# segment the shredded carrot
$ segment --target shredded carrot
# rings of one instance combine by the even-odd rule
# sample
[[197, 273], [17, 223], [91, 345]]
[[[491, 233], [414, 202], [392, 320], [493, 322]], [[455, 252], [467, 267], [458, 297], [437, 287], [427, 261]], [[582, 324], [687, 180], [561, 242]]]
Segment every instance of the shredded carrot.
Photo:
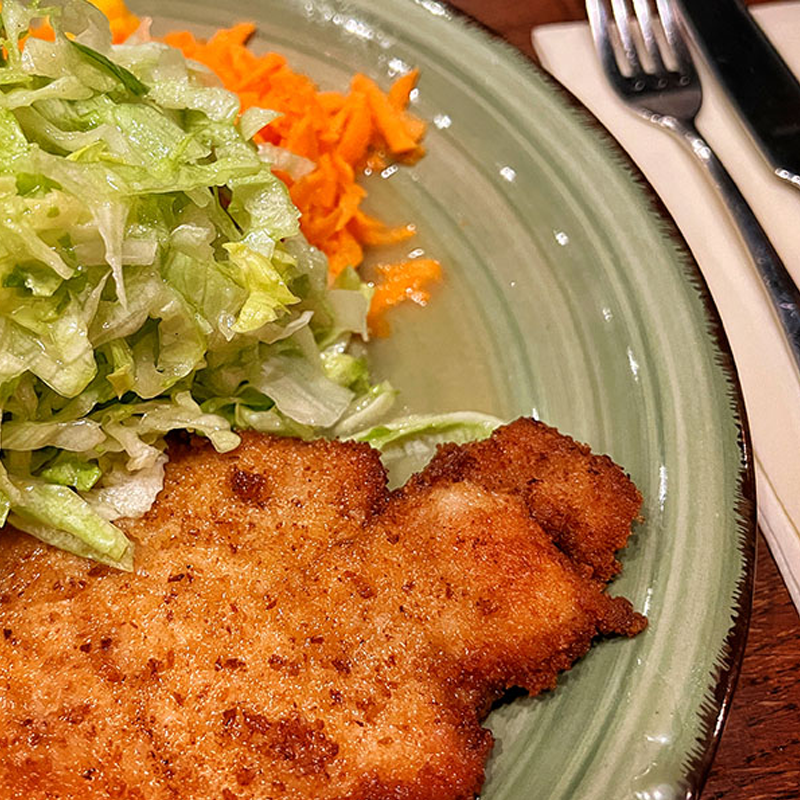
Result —
[[122, 43], [132, 34], [136, 31], [140, 24], [140, 19], [129, 10], [123, 0], [91, 0], [89, 1], [103, 12], [109, 20], [113, 42]]
[[396, 80], [390, 89], [388, 98], [393, 107], [399, 111], [403, 111], [408, 105], [411, 91], [415, 88], [419, 75], [419, 69], [413, 69]]
[[[347, 93], [321, 92], [308, 77], [292, 70], [284, 57], [276, 53], [256, 55], [246, 46], [256, 27], [249, 23], [242, 23], [217, 31], [210, 40], [201, 40], [188, 31], [173, 31], [163, 41], [181, 50], [185, 56], [211, 68], [226, 87], [240, 97], [242, 112], [253, 105], [272, 109], [282, 114], [257, 134], [255, 140], [275, 145], [312, 161], [315, 169], [296, 179], [284, 170], [274, 170], [288, 186], [292, 199], [301, 212], [301, 227], [309, 242], [327, 254], [331, 281], [347, 267], [360, 267], [366, 247], [395, 244], [415, 235], [415, 225], [390, 226], [360, 210], [367, 191], [356, 181], [365, 169], [382, 169], [394, 160], [412, 164], [423, 155], [424, 123], [406, 110], [419, 76], [417, 69], [400, 76], [386, 94], [368, 76], [356, 74]], [[380, 278], [376, 284], [369, 320], [374, 333], [389, 331], [382, 317], [387, 309], [409, 299], [424, 305], [429, 298], [425, 286], [441, 277], [441, 266], [434, 260], [421, 258], [378, 267]], [[139, 26], [139, 21], [120, 0], [90, 0], [109, 17], [115, 42], [122, 41]]]
[[384, 280], [376, 285], [368, 318], [370, 328], [377, 336], [387, 336], [390, 330], [384, 316], [386, 310], [408, 299], [422, 306], [427, 305], [431, 293], [426, 287], [431, 283], [441, 279], [441, 267], [438, 261], [428, 258], [418, 258], [397, 263], [377, 266]]

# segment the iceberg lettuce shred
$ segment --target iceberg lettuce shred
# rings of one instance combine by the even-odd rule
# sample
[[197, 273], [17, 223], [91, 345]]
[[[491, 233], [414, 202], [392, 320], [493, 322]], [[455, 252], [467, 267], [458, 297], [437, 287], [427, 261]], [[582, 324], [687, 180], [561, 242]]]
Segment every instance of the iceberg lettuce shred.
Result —
[[403, 484], [411, 474], [423, 468], [434, 454], [438, 446], [445, 443], [462, 444], [487, 438], [502, 422], [498, 417], [478, 412], [451, 412], [439, 414], [418, 414], [401, 417], [348, 434], [345, 438], [367, 443], [381, 452], [382, 461], [389, 474], [390, 484], [394, 486]]

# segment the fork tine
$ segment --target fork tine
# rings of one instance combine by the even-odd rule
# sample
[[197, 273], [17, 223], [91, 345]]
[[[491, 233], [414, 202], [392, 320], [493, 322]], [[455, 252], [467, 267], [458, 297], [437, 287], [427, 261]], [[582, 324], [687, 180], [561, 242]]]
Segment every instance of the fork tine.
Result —
[[637, 51], [635, 42], [631, 31], [630, 22], [630, 15], [627, 0], [611, 0], [611, 6], [616, 26], [624, 54], [632, 74], [634, 76], [642, 73], [642, 68]]
[[686, 45], [674, 12], [673, 3], [669, 0], [656, 0], [656, 8], [666, 40], [675, 60], [678, 72], [682, 75], [690, 76], [694, 74], [693, 60]]
[[603, 66], [607, 73], [611, 75], [619, 75], [619, 69], [613, 44], [611, 40], [609, 31], [610, 27], [607, 8], [603, 0], [587, 0], [587, 13], [595, 46]]
[[662, 73], [666, 71], [657, 40], [654, 34], [652, 23], [650, 0], [633, 0], [633, 4], [634, 10], [641, 34], [645, 49], [652, 64], [654, 73]]
[[[610, 20], [609, 5], [610, 0], [586, 0], [586, 8], [595, 47], [604, 70], [618, 91], [622, 91], [628, 79], [623, 73], [618, 55], [621, 49], [621, 38], [618, 30], [614, 31], [616, 25]], [[626, 65], [629, 73], [636, 75], [639, 68], [639, 63], [634, 51], [633, 64], [625, 54]], [[615, 31], [618, 35], [616, 39], [612, 38]]]

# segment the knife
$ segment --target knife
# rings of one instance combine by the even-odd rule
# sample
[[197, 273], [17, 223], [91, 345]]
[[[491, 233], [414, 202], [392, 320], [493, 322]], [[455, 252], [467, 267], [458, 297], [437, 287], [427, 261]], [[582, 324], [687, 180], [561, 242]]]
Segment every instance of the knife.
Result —
[[759, 26], [739, 0], [679, 0], [683, 16], [716, 76], [733, 102], [756, 144], [778, 177], [800, 188], [800, 84]]

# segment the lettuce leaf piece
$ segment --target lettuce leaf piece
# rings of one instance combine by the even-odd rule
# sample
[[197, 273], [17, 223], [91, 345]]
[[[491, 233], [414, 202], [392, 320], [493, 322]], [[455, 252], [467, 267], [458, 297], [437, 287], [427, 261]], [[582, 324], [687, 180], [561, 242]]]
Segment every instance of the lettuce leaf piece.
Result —
[[389, 472], [391, 485], [401, 485], [415, 472], [423, 468], [434, 454], [438, 445], [451, 442], [459, 444], [487, 438], [503, 421], [493, 416], [476, 412], [451, 412], [442, 414], [422, 414], [405, 416], [352, 433], [345, 438], [370, 444], [381, 452], [381, 459]]
[[384, 453], [396, 446], [401, 446], [410, 441], [425, 439], [430, 444], [434, 445], [445, 442], [464, 443], [486, 438], [499, 426], [503, 424], [502, 420], [494, 416], [477, 412], [451, 412], [442, 414], [420, 414], [401, 417], [352, 434], [346, 438], [356, 441], [366, 442]]
[[74, 397], [87, 387], [96, 374], [96, 362], [86, 326], [86, 319], [79, 301], [74, 297], [63, 295], [56, 298], [34, 298], [8, 310], [0, 328], [5, 358], [0, 358], [0, 381], [6, 379], [2, 363], [7, 360], [9, 367], [18, 374], [28, 370], [63, 397]]
[[242, 114], [238, 124], [243, 137], [247, 140], [249, 140], [264, 127], [281, 115], [277, 112], [257, 107], [251, 107]]
[[78, 494], [68, 487], [48, 483], [33, 477], [11, 477], [12, 482], [22, 497], [12, 505], [14, 516], [22, 521], [37, 525], [43, 525], [72, 535], [93, 551], [114, 560], [120, 560], [132, 544], [122, 532], [98, 515]]
[[134, 548], [131, 542], [118, 558], [94, 548], [79, 537], [62, 528], [40, 523], [31, 518], [13, 512], [8, 515], [7, 522], [19, 530], [29, 534], [42, 541], [57, 548], [81, 557], [96, 561], [123, 571], [132, 572], [134, 567]]
[[370, 426], [374, 425], [380, 420], [385, 419], [395, 400], [397, 392], [387, 380], [370, 387], [366, 392], [355, 396], [332, 430], [333, 435], [339, 437], [348, 437], [353, 435], [355, 431], [373, 430]]
[[4, 492], [0, 490], [0, 528], [5, 524], [11, 509], [11, 500]]
[[229, 254], [231, 263], [238, 269], [239, 280], [248, 291], [248, 296], [241, 308], [232, 329], [238, 333], [248, 333], [276, 320], [287, 312], [289, 305], [299, 302], [299, 298], [290, 291], [283, 275], [268, 255], [241, 242], [223, 244]]
[[5, 108], [0, 108], [0, 141], [2, 145], [0, 149], [0, 169], [7, 170], [13, 169], [14, 161], [19, 158], [28, 154], [30, 146], [12, 112]]
[[82, 0], [46, 0], [47, 4], [39, 9], [35, 3], [30, 5], [36, 17], [47, 13], [57, 34], [70, 34], [77, 41], [93, 48], [101, 52], [108, 52], [111, 46], [111, 35], [107, 19], [97, 7]]
[[99, 424], [87, 419], [78, 419], [70, 422], [6, 422], [2, 428], [2, 446], [4, 450], [34, 450], [47, 447], [55, 447], [65, 451], [82, 452], [91, 450], [102, 442], [105, 438]]
[[252, 379], [252, 385], [271, 398], [280, 412], [291, 419], [314, 428], [329, 428], [337, 422], [347, 409], [353, 397], [353, 392], [329, 379], [319, 366], [301, 356], [286, 353], [272, 356], [262, 364]]
[[164, 468], [167, 458], [165, 454], [159, 454], [152, 464], [140, 470], [130, 471], [119, 463], [103, 477], [103, 483], [92, 491], [86, 492], [84, 497], [93, 509], [102, 517], [110, 521], [123, 517], [132, 518], [139, 518], [149, 510], [163, 486]]
[[88, 46], [77, 41], [70, 41], [71, 45], [79, 51], [82, 55], [107, 72], [135, 96], [141, 97], [147, 94], [150, 89], [143, 83], [131, 72], [113, 61], [101, 53]]
[[11, 271], [4, 276], [2, 283], [5, 288], [23, 288], [31, 292], [35, 296], [47, 297], [52, 296], [61, 285], [62, 280], [43, 265], [35, 262], [16, 263]]
[[47, 482], [67, 486], [71, 486], [83, 493], [89, 491], [104, 474], [96, 462], [83, 460], [62, 452], [52, 464], [39, 472], [39, 476]]

